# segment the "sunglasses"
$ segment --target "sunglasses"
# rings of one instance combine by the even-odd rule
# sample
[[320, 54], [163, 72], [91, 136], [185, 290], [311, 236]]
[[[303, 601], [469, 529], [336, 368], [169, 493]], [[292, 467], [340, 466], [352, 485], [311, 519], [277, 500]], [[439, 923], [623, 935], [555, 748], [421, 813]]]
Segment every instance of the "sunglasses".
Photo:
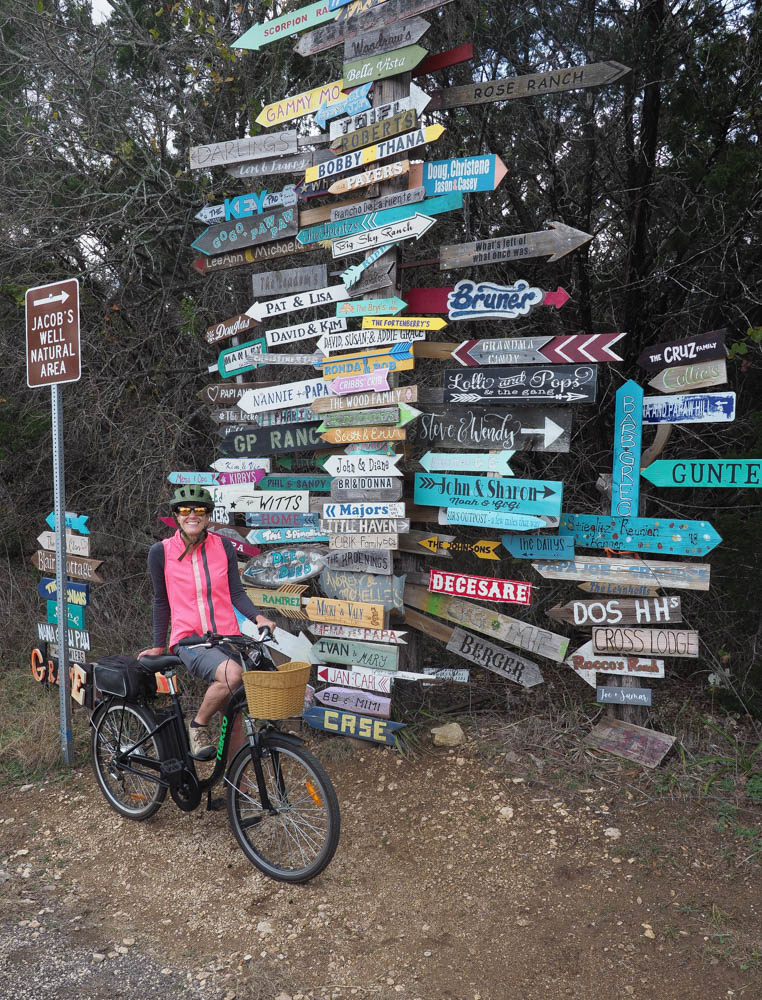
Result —
[[199, 516], [204, 515], [209, 515], [209, 509], [203, 506], [179, 506], [175, 508], [175, 513], [176, 513], [182, 516], [187, 516], [191, 514], [195, 514]]

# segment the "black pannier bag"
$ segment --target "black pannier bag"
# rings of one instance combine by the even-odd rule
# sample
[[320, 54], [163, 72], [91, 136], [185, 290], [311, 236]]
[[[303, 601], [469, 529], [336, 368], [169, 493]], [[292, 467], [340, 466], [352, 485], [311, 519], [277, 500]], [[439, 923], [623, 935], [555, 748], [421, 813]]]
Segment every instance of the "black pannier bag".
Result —
[[144, 698], [156, 692], [154, 671], [140, 664], [138, 660], [127, 654], [115, 654], [100, 659], [94, 666], [94, 687], [102, 692], [132, 701]]

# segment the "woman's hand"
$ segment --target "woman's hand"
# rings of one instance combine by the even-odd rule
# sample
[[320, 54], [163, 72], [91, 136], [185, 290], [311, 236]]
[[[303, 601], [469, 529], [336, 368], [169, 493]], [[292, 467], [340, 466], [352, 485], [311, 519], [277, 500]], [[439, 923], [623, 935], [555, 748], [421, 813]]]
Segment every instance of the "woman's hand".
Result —
[[256, 623], [259, 628], [268, 628], [273, 634], [276, 627], [275, 623], [271, 620], [267, 618], [263, 615], [256, 615]]
[[152, 647], [139, 652], [136, 656], [137, 659], [140, 659], [145, 656], [156, 656], [164, 654], [165, 651], [163, 647]]

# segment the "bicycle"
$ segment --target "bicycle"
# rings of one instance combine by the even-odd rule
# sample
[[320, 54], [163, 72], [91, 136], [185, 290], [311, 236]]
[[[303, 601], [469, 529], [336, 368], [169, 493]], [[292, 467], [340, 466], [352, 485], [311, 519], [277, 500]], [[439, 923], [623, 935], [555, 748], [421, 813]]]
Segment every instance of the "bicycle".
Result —
[[[207, 809], [222, 808], [224, 801], [212, 799], [212, 789], [225, 776], [228, 819], [239, 845], [250, 862], [270, 878], [289, 883], [305, 883], [323, 871], [335, 854], [340, 832], [340, 812], [335, 790], [321, 763], [303, 747], [301, 737], [281, 730], [275, 720], [254, 720], [248, 713], [244, 685], [233, 691], [222, 713], [222, 722], [213, 772], [200, 780], [191, 754], [175, 671], [182, 661], [175, 655], [144, 656], [140, 662], [155, 687], [154, 672], [163, 674], [171, 705], [156, 711], [149, 706], [150, 694], [124, 697], [122, 689], [101, 679], [113, 691], [97, 704], [91, 719], [93, 768], [99, 785], [110, 806], [125, 818], [143, 822], [154, 815], [166, 798], [167, 790], [180, 810], [193, 812], [207, 792]], [[207, 633], [203, 640], [195, 636], [180, 643], [192, 647], [226, 644], [234, 649], [244, 671], [255, 669], [277, 669], [263, 646], [270, 633], [264, 628], [256, 638]], [[226, 766], [235, 721], [240, 714], [247, 740]]]

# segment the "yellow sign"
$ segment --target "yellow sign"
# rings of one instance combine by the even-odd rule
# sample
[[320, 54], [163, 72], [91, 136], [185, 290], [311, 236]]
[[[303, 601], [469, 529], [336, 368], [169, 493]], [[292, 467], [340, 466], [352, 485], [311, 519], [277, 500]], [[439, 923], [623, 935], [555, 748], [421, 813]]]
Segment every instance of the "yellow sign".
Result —
[[379, 317], [365, 316], [362, 321], [362, 329], [379, 329], [386, 330], [390, 329], [409, 330], [440, 330], [447, 326], [447, 322], [441, 318], [400, 316], [388, 317]]
[[397, 441], [406, 440], [406, 428], [371, 426], [363, 426], [361, 427], [333, 428], [321, 434], [323, 440], [337, 444], [346, 444], [382, 441]]
[[384, 628], [384, 604], [369, 604], [315, 597], [311, 597], [307, 602], [305, 609], [309, 619], [313, 621], [352, 625], [374, 628]]
[[334, 104], [348, 96], [342, 89], [342, 79], [333, 82], [265, 106], [257, 117], [256, 122], [261, 125], [269, 128], [286, 121], [292, 120], [317, 111], [322, 104]]

